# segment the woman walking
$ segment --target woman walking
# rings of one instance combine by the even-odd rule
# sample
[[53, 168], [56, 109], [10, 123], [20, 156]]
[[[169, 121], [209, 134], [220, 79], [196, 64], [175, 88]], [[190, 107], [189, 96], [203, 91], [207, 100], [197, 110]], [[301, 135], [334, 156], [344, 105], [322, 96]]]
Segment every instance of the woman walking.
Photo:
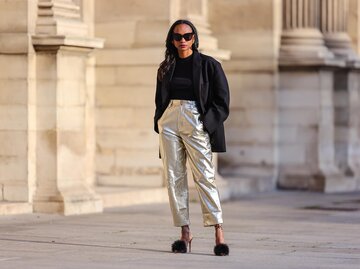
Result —
[[226, 152], [224, 129], [223, 123], [229, 115], [229, 92], [227, 80], [220, 63], [211, 57], [198, 52], [199, 41], [197, 31], [194, 25], [189, 20], [178, 20], [170, 28], [167, 36], [165, 58], [158, 69], [155, 101], [156, 107], [154, 119], [154, 130], [159, 133], [160, 155], [163, 162], [164, 174], [168, 190], [170, 206], [173, 217], [174, 225], [181, 228], [181, 238], [172, 244], [172, 251], [183, 253], [191, 250], [192, 235], [190, 231], [189, 210], [189, 199], [186, 169], [186, 160], [189, 160], [195, 183], [199, 196], [202, 210], [204, 226], [215, 226], [215, 241], [214, 254], [220, 256], [229, 255], [229, 249], [224, 240], [222, 212], [219, 195], [215, 182], [215, 170], [212, 161], [212, 152]]

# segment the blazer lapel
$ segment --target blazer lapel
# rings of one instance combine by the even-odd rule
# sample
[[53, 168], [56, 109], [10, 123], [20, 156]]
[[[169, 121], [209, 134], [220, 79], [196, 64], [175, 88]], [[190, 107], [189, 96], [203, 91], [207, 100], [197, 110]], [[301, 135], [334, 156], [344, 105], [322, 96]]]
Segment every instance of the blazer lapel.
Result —
[[201, 69], [201, 57], [199, 52], [195, 51], [194, 50], [193, 63], [193, 74], [194, 92], [196, 97], [199, 102], [200, 107], [202, 114], [204, 111], [204, 105], [202, 101], [201, 94], [202, 74]]

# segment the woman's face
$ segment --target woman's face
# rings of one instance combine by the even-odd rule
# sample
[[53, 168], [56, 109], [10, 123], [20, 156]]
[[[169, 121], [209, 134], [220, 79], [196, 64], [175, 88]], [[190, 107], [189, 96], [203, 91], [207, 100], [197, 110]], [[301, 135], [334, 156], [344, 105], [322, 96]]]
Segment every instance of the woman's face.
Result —
[[[191, 50], [193, 44], [195, 39], [194, 34], [190, 35], [186, 35], [187, 33], [188, 34], [193, 33], [192, 29], [189, 25], [185, 24], [178, 24], [180, 25], [176, 25], [173, 32], [173, 36], [175, 33], [175, 37], [182, 38], [179, 40], [177, 40], [173, 38], [172, 42], [175, 47], [177, 48], [178, 52], [184, 52], [190, 50]], [[187, 41], [186, 39], [190, 36], [191, 36], [191, 39]], [[185, 35], [185, 36], [180, 37], [179, 35]]]

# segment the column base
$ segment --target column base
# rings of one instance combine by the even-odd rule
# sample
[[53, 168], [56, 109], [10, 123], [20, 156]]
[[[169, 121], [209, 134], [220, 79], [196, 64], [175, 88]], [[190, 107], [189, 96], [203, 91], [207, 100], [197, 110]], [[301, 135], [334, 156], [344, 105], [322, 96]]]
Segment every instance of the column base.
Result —
[[24, 214], [30, 214], [33, 212], [32, 205], [31, 203], [23, 202], [0, 202], [0, 215], [5, 215]]
[[334, 58], [333, 53], [326, 47], [324, 43], [323, 36], [320, 31], [316, 29], [311, 29], [304, 28], [300, 29], [293, 29], [290, 31], [283, 30], [281, 38], [281, 43], [279, 59], [279, 65], [292, 63], [293, 64], [316, 64], [320, 62], [325, 62]]
[[65, 215], [72, 215], [92, 213], [98, 213], [103, 211], [103, 203], [101, 197], [93, 191], [87, 187], [83, 186], [76, 187], [72, 186], [72, 187], [68, 189], [60, 190], [58, 195], [54, 196], [46, 197], [38, 197], [34, 199], [33, 204], [33, 208], [34, 212], [45, 213], [57, 213]]
[[339, 176], [328, 176], [325, 181], [324, 189], [323, 192], [328, 193], [333, 193], [350, 192], [359, 190], [358, 185], [356, 178], [343, 177]]
[[278, 189], [290, 189], [303, 190], [316, 191], [326, 193], [337, 193], [357, 191], [359, 190], [359, 185], [357, 179], [354, 177], [346, 177], [340, 174], [327, 174], [303, 175], [290, 175], [288, 174], [278, 181]]
[[348, 34], [344, 32], [335, 32], [333, 33], [325, 33], [324, 36], [326, 46], [333, 52], [335, 56], [343, 59], [347, 61], [348, 62], [357, 62], [360, 60], [359, 57], [352, 47], [352, 43], [350, 38]]

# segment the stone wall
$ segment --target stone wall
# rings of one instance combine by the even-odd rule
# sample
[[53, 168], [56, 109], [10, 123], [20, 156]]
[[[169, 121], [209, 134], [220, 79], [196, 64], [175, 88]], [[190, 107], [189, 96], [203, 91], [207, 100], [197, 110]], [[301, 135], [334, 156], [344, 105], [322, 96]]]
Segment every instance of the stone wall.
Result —
[[31, 202], [35, 179], [35, 159], [34, 152], [35, 142], [34, 135], [35, 112], [34, 105], [35, 83], [35, 60], [34, 51], [31, 45], [31, 34], [34, 33], [36, 12], [35, 0], [33, 1], [20, 0], [12, 1], [0, 0], [0, 7], [0, 123], [0, 200], [22, 202]]
[[[69, 0], [63, 1], [54, 1], [40, 0], [38, 4], [38, 14], [36, 22], [36, 31], [31, 39], [36, 51], [36, 77], [37, 81], [35, 102], [36, 108], [36, 158], [37, 170], [36, 177], [37, 185], [33, 205], [35, 211], [44, 212], [60, 212], [67, 215], [72, 214], [102, 211], [102, 201], [92, 188], [94, 175], [94, 145], [95, 141], [94, 130], [94, 105], [93, 58], [89, 56], [93, 49], [102, 47], [102, 40], [94, 39], [86, 24], [91, 16], [88, 4], [92, 1], [82, 2]], [[83, 12], [85, 10], [89, 11], [85, 17]]]
[[96, 74], [97, 83], [96, 92], [96, 105], [97, 155], [96, 162], [97, 184], [115, 186], [163, 186], [160, 164], [158, 157], [157, 137], [153, 130], [154, 94], [157, 68], [163, 57], [165, 40], [169, 21], [169, 1], [149, 1], [109, 0], [107, 1], [96, 1], [95, 31], [96, 35], [106, 39], [105, 48], [96, 54], [97, 61]]
[[32, 206], [28, 209], [40, 212], [58, 212], [66, 214], [72, 214], [101, 211], [102, 207], [101, 201], [92, 189], [94, 169], [92, 148], [95, 142], [94, 129], [93, 103], [94, 87], [92, 70], [94, 63], [89, 54], [95, 47], [100, 48], [103, 41], [92, 38], [83, 19], [91, 17], [89, 12], [83, 17], [81, 8], [91, 7], [91, 0], [83, 5], [82, 1], [73, 2], [72, 0], [52, 1], [45, 0], [33, 1], [18, 0], [14, 1], [0, 1], [0, 60], [1, 64], [0, 81], [1, 86], [0, 97], [0, 134], [1, 138], [0, 167], [1, 200], [6, 202], [4, 208], [5, 212], [15, 212], [16, 205], [23, 213], [25, 209], [23, 204]]
[[[348, 32], [349, 21], [353, 21], [348, 16], [351, 2], [343, 0], [330, 1], [326, 0], [312, 1], [304, 0], [298, 1], [288, 0], [283, 3], [283, 28], [281, 41], [279, 65], [280, 69], [279, 75], [280, 79], [278, 104], [279, 118], [278, 124], [279, 144], [278, 152], [279, 160], [279, 173], [278, 186], [282, 188], [296, 188], [331, 192], [357, 190], [359, 186], [358, 154], [359, 130], [356, 113], [360, 100], [356, 94], [359, 90], [356, 86], [360, 59], [354, 48]], [[297, 8], [299, 3], [307, 8]]]
[[275, 143], [276, 99], [277, 63], [278, 45], [280, 1], [223, 1], [209, 0], [209, 17], [211, 25], [220, 47], [230, 50], [232, 55], [230, 61], [224, 62], [225, 71], [229, 81], [231, 92], [231, 105], [230, 116], [226, 123], [228, 153], [219, 155], [219, 165], [220, 173], [228, 178], [232, 178], [235, 186], [243, 186], [243, 182], [248, 182], [251, 191], [273, 189], [276, 175]]

